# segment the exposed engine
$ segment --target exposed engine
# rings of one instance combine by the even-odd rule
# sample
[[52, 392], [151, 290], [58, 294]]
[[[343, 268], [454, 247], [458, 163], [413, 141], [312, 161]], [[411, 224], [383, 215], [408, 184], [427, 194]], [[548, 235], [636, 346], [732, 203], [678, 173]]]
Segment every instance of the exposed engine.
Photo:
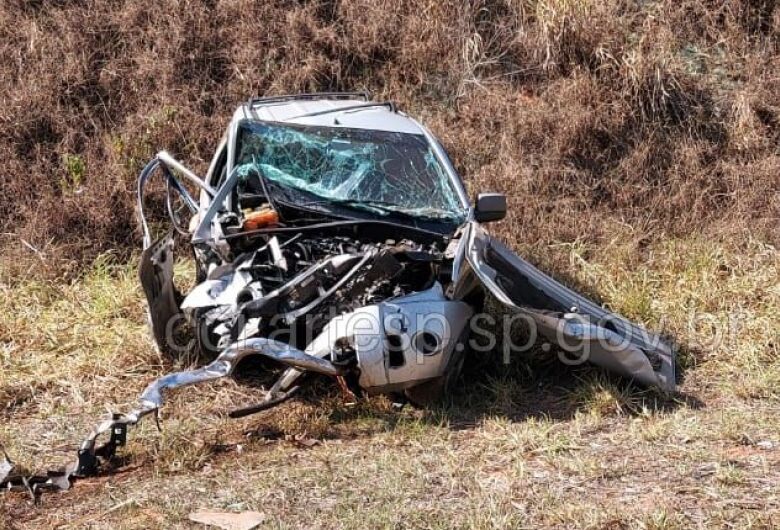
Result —
[[207, 351], [218, 351], [239, 338], [288, 330], [295, 345], [302, 346], [299, 333], [305, 331], [310, 339], [320, 331], [329, 319], [360, 307], [430, 288], [439, 278], [443, 254], [433, 245], [426, 247], [410, 241], [389, 241], [379, 244], [361, 242], [343, 236], [318, 239], [303, 238], [299, 234], [284, 240], [273, 235], [255, 251], [241, 254], [231, 264], [212, 267], [206, 280], [193, 289], [181, 305], [191, 322], [201, 330], [198, 336], [202, 348]]
[[[347, 379], [356, 390], [379, 391], [403, 390], [441, 375], [463, 330], [450, 330], [450, 321], [466, 323], [472, 311], [466, 304], [446, 300], [442, 286], [449, 278], [449, 265], [437, 243], [420, 244], [410, 240], [374, 242], [339, 236], [309, 238], [299, 232], [286, 238], [275, 235], [266, 238], [255, 250], [241, 253], [229, 264], [212, 266], [205, 280], [192, 290], [180, 306], [197, 333], [200, 349], [212, 357], [234, 343], [256, 337], [270, 337], [342, 366]], [[456, 308], [459, 315], [454, 321], [444, 317]], [[441, 353], [442, 361], [433, 359]]]

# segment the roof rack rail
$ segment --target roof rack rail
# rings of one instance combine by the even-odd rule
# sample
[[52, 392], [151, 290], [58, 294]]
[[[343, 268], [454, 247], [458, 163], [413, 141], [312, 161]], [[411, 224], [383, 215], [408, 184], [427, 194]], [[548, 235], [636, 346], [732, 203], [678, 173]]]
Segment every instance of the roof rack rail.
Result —
[[355, 91], [353, 92], [330, 92], [308, 93], [289, 95], [270, 96], [250, 98], [247, 103], [249, 107], [253, 107], [257, 105], [299, 100], [334, 99], [348, 99], [357, 97], [362, 98], [366, 101], [370, 101], [371, 95], [369, 91]]
[[346, 112], [369, 108], [380, 107], [387, 107], [391, 112], [396, 113], [397, 109], [395, 103], [391, 101], [384, 102], [372, 102], [361, 104], [333, 108], [297, 115], [286, 119], [295, 119], [319, 116], [333, 113]]

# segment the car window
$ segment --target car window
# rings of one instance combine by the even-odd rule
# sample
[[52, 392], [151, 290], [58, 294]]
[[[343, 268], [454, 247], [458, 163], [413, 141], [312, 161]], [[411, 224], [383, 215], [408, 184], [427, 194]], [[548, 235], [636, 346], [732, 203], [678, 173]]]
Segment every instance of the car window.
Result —
[[216, 155], [214, 164], [213, 171], [209, 176], [210, 183], [213, 187], [217, 188], [222, 185], [226, 177], [227, 163], [227, 144], [221, 144], [221, 147]]
[[457, 193], [446, 171], [422, 134], [415, 134], [357, 129], [304, 126], [259, 122], [252, 122], [241, 125], [236, 166], [246, 166], [248, 178], [257, 173], [247, 170], [252, 168], [261, 170], [265, 178], [282, 185], [311, 193], [325, 200], [381, 205], [388, 209], [421, 216], [461, 221], [465, 215]]

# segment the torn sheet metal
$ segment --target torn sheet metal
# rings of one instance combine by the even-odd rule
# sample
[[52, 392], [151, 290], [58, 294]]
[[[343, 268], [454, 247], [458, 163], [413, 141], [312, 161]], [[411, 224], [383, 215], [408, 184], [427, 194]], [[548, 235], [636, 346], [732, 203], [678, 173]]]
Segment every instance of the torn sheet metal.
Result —
[[[355, 94], [310, 94], [249, 101], [237, 110], [203, 179], [163, 151], [139, 174], [137, 200], [143, 247], [139, 267], [153, 338], [161, 352], [174, 352], [174, 334], [191, 331], [198, 354], [213, 361], [197, 369], [169, 374], [149, 383], [131, 412], [111, 414], [84, 439], [76, 457], [64, 470], [40, 476], [21, 476], [5, 454], [0, 462], [0, 489], [28, 492], [34, 499], [42, 491], [67, 489], [75, 478], [93, 475], [125, 444], [129, 428], [160, 409], [167, 391], [229, 376], [244, 357], [255, 354], [268, 358], [277, 378], [260, 403], [241, 403], [230, 415], [236, 418], [275, 406], [296, 394], [307, 382], [306, 374], [330, 377], [349, 394], [394, 393], [419, 404], [439, 399], [456, 379], [465, 356], [479, 354], [470, 341], [475, 320], [490, 293], [505, 305], [507, 315], [522, 315], [533, 327], [537, 337], [586, 360], [644, 384], [674, 391], [674, 352], [665, 341], [551, 279], [486, 233], [480, 222], [498, 221], [506, 212], [506, 201], [495, 194], [481, 195], [472, 206], [458, 174], [440, 144], [427, 129], [390, 105], [353, 101]], [[165, 179], [168, 234], [155, 241], [145, 205], [146, 184], [156, 175]], [[184, 298], [174, 284], [175, 246], [185, 246], [180, 255], [194, 255], [197, 283]]]
[[[342, 374], [343, 370], [326, 359], [308, 354], [283, 343], [266, 338], [255, 338], [229, 346], [211, 363], [199, 369], [168, 374], [150, 383], [141, 395], [135, 408], [126, 414], [114, 414], [99, 423], [81, 443], [76, 460], [60, 471], [53, 471], [44, 476], [34, 476], [12, 475], [13, 465], [6, 454], [0, 462], [0, 489], [29, 492], [35, 498], [44, 491], [69, 489], [72, 479], [95, 475], [99, 469], [101, 459], [108, 460], [115, 455], [116, 449], [126, 444], [128, 426], [135, 425], [146, 416], [157, 413], [164, 402], [164, 393], [178, 388], [214, 380], [230, 375], [241, 360], [251, 355], [262, 355], [293, 368], [335, 377]], [[267, 402], [278, 402], [281, 396], [279, 392], [268, 392]], [[97, 445], [98, 439], [107, 433], [110, 437], [104, 445]]]
[[147, 299], [147, 313], [152, 334], [160, 351], [166, 351], [172, 332], [172, 326], [176, 323], [181, 312], [179, 305], [181, 296], [173, 283], [174, 247], [173, 233], [169, 232], [164, 238], [149, 245], [141, 254], [139, 265], [139, 279]]
[[[549, 277], [515, 254], [504, 245], [492, 238], [477, 223], [471, 223], [465, 232], [466, 244], [462, 249], [465, 260], [481, 283], [510, 310], [526, 315], [538, 326], [537, 331], [550, 342], [588, 361], [646, 384], [670, 391], [676, 389], [674, 354], [670, 346], [660, 337], [599, 306]], [[459, 271], [464, 277], [469, 275], [467, 271]]]
[[0, 447], [0, 484], [6, 482], [8, 477], [11, 473], [14, 467], [3, 447]]

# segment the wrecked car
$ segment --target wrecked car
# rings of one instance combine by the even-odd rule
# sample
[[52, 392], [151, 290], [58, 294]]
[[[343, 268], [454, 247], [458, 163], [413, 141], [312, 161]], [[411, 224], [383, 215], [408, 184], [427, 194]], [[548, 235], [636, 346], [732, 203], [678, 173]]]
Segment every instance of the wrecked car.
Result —
[[[14, 477], [7, 460], [0, 470], [2, 486], [32, 490], [67, 489], [73, 478], [97, 474], [101, 460], [109, 458], [125, 443], [128, 428], [161, 408], [166, 391], [231, 375], [242, 358], [261, 355], [279, 368], [278, 377], [259, 403], [247, 403], [230, 413], [234, 418], [267, 409], [293, 397], [314, 373], [330, 377], [347, 392], [402, 395], [413, 403], [426, 404], [446, 393], [457, 377], [466, 355], [471, 355], [475, 316], [481, 313], [487, 296], [494, 297], [508, 314], [521, 317], [536, 340], [568, 352], [565, 358], [591, 362], [645, 384], [671, 391], [675, 386], [673, 350], [659, 337], [605, 309], [545, 275], [488, 234], [484, 225], [506, 216], [506, 197], [484, 192], [470, 202], [463, 183], [439, 141], [425, 127], [387, 102], [374, 102], [364, 93], [323, 93], [253, 99], [237, 108], [204, 177], [199, 177], [163, 150], [143, 169], [138, 182], [138, 209], [143, 238], [139, 275], [148, 303], [149, 322], [156, 345], [162, 350], [176, 350], [184, 327], [199, 351], [213, 361], [195, 370], [169, 374], [150, 383], [132, 411], [107, 418], [83, 441], [76, 459], [66, 470], [43, 477]], [[146, 217], [145, 189], [154, 175], [165, 180], [170, 228], [156, 239]], [[183, 243], [196, 259], [196, 285], [184, 296], [174, 282], [175, 250]]]

